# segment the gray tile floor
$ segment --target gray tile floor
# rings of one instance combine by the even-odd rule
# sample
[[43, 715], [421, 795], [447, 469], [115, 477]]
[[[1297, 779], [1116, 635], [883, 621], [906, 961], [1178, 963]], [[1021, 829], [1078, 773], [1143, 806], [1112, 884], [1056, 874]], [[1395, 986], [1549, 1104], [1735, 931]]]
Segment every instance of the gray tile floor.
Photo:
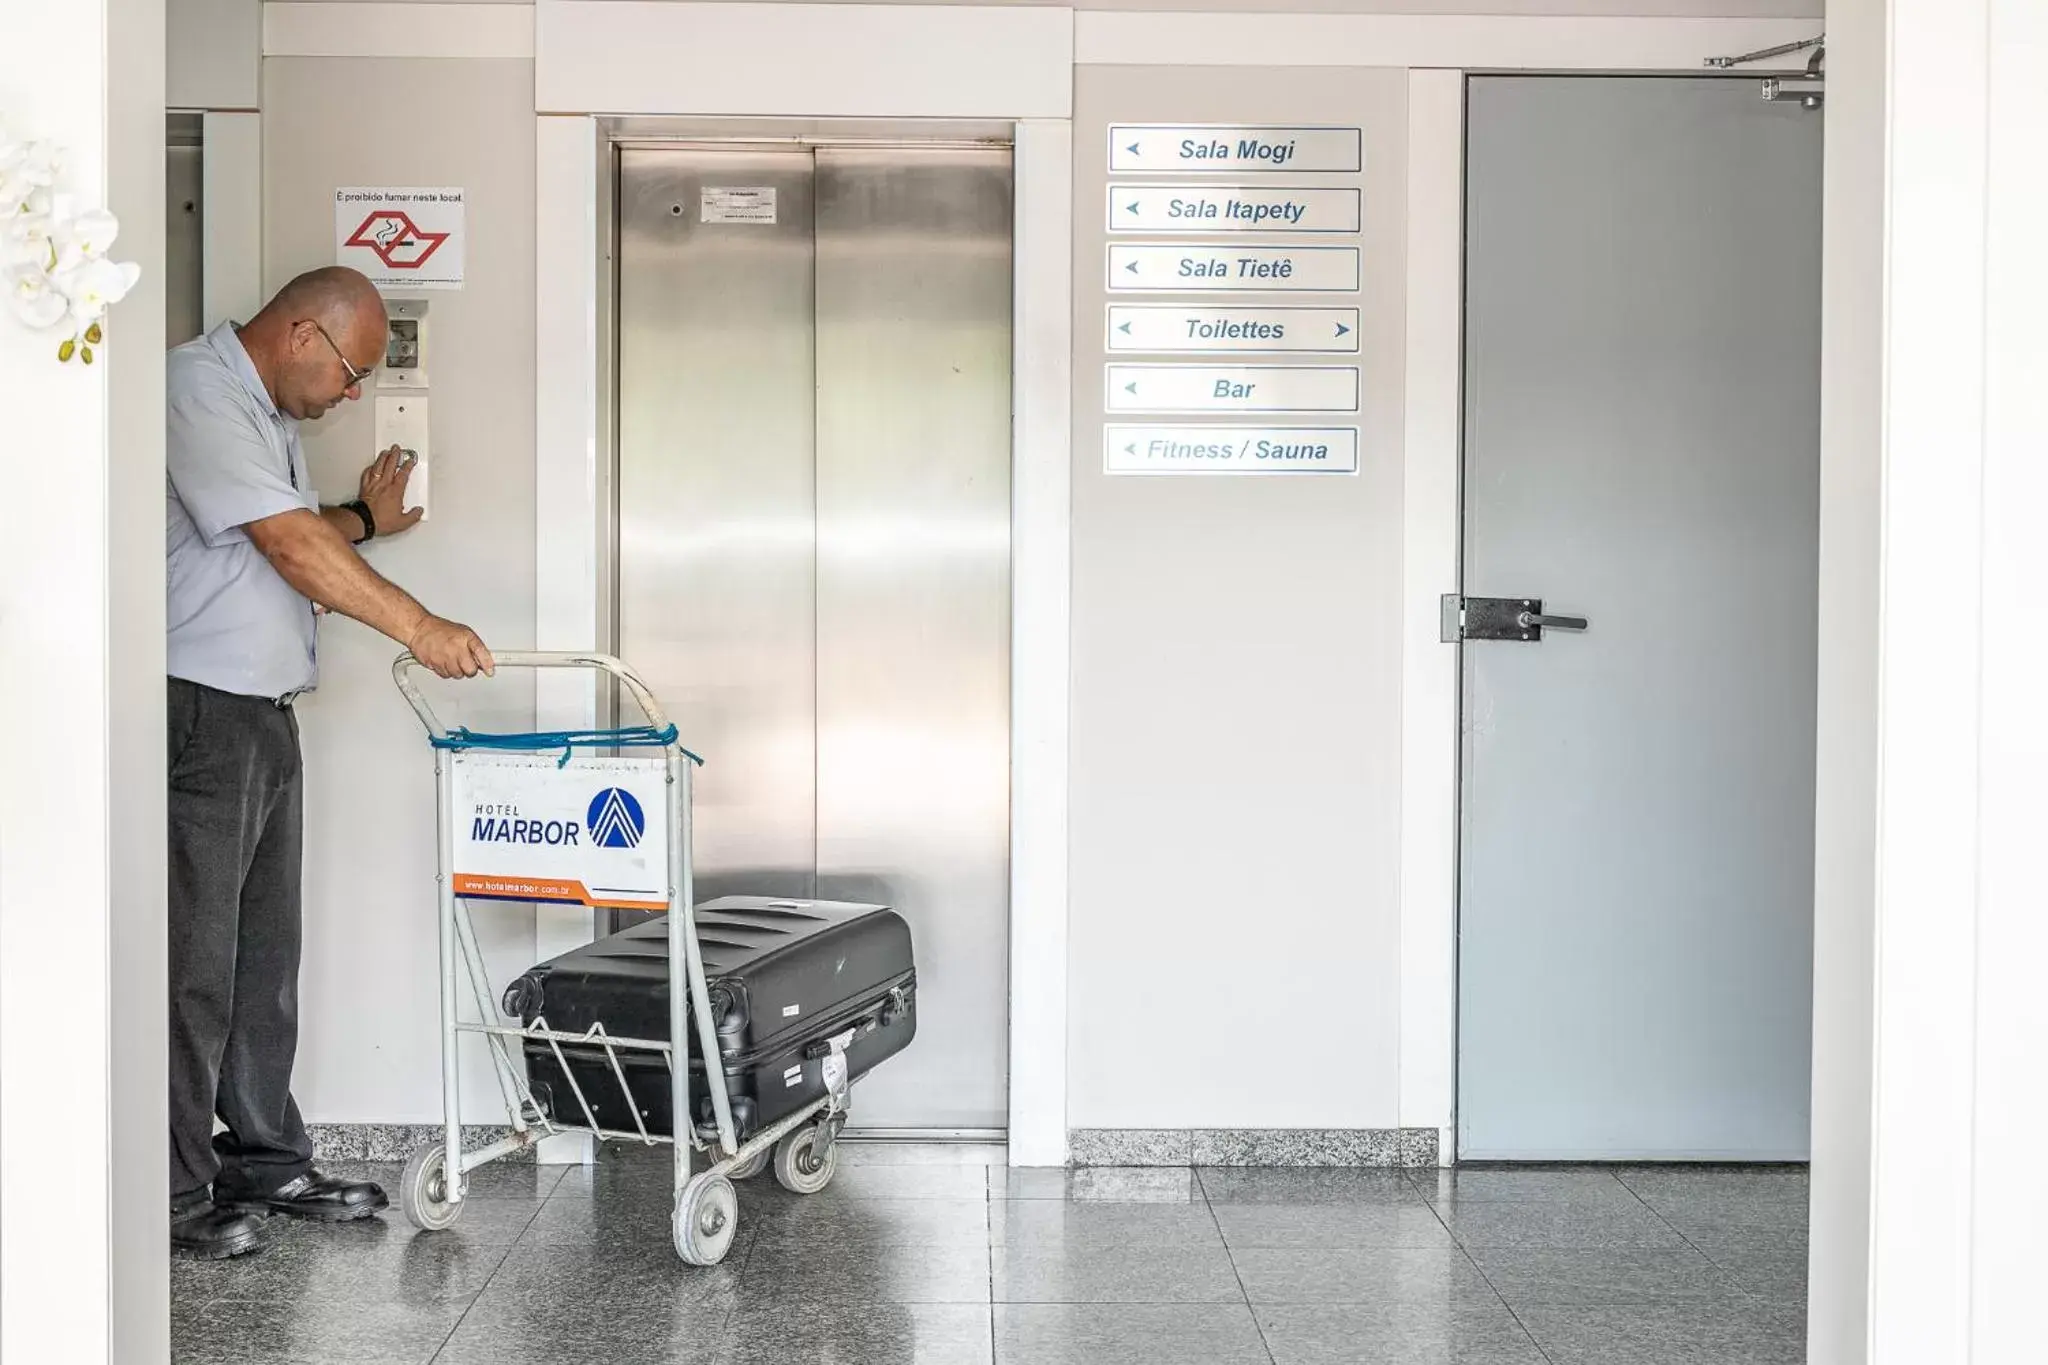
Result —
[[[273, 1246], [259, 1256], [220, 1265], [173, 1264], [174, 1359], [187, 1365], [701, 1365], [1690, 1365], [1796, 1365], [1804, 1360], [1806, 1172], [1792, 1169], [1467, 1170], [1411, 1176], [1379, 1171], [1173, 1170], [1006, 1171], [997, 1152], [849, 1146], [833, 1187], [807, 1200], [785, 1194], [768, 1175], [742, 1186], [741, 1234], [726, 1264], [709, 1272], [680, 1266], [669, 1247], [667, 1165], [638, 1152], [609, 1155], [595, 1168], [486, 1167], [456, 1228], [418, 1236], [399, 1217], [334, 1229], [272, 1221]], [[397, 1185], [396, 1168], [354, 1167], [351, 1171]]]

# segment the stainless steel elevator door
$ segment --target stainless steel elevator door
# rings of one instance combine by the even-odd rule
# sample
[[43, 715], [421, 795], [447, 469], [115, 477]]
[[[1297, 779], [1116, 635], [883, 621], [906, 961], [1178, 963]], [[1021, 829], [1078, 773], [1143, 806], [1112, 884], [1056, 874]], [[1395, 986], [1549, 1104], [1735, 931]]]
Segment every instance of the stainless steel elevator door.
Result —
[[[624, 152], [619, 195], [618, 625], [622, 655], [644, 675], [706, 763], [695, 788], [697, 887], [704, 898], [736, 892], [805, 897], [815, 892], [815, 496], [812, 160], [808, 153], [663, 151]], [[731, 187], [773, 190], [778, 209], [773, 223], [704, 223], [705, 193]]]
[[920, 965], [920, 1037], [913, 1050], [866, 1081], [854, 1122], [951, 1129], [1002, 1126], [1006, 1114], [1011, 182], [1007, 151], [819, 151], [817, 172], [818, 502], [818, 873], [822, 895], [895, 904], [910, 916]]
[[[898, 147], [803, 151], [641, 150], [623, 156], [620, 191], [620, 650], [652, 679], [709, 761], [701, 776], [697, 852], [703, 891], [759, 889], [890, 903], [907, 917], [915, 937], [920, 979], [918, 1041], [856, 1088], [851, 1124], [863, 1129], [990, 1130], [1006, 1120], [1008, 872], [1011, 164], [1007, 148]], [[702, 222], [743, 201], [765, 218], [764, 196], [704, 198], [705, 189], [772, 189], [775, 222]]]

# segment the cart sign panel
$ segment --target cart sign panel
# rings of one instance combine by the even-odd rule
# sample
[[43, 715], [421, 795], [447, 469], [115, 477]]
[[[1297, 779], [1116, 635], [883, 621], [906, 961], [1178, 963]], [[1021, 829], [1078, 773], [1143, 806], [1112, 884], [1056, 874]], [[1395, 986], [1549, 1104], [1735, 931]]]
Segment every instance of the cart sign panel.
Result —
[[453, 890], [465, 898], [568, 903], [596, 908], [665, 911], [669, 908], [668, 864], [671, 830], [666, 763], [664, 759], [577, 757], [564, 766], [553, 756], [462, 753], [451, 758], [453, 837]]

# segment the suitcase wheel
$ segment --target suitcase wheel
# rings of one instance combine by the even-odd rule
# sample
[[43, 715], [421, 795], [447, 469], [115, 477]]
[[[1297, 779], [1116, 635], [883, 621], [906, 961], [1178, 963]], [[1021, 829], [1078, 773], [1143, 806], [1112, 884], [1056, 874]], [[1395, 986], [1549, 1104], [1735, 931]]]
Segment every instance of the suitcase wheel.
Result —
[[836, 1170], [837, 1150], [833, 1135], [824, 1124], [813, 1124], [792, 1131], [782, 1138], [775, 1149], [774, 1163], [776, 1179], [786, 1189], [801, 1196], [819, 1193], [829, 1184]]
[[408, 1161], [401, 1179], [400, 1200], [402, 1213], [413, 1226], [423, 1231], [440, 1231], [452, 1226], [460, 1215], [463, 1204], [449, 1198], [444, 1145], [437, 1144], [415, 1152]]
[[738, 1225], [737, 1197], [731, 1182], [722, 1174], [706, 1172], [691, 1179], [678, 1196], [673, 1219], [673, 1239], [677, 1254], [686, 1264], [706, 1267], [719, 1265], [732, 1245]]
[[773, 1158], [773, 1150], [765, 1148], [733, 1165], [727, 1172], [727, 1177], [733, 1181], [742, 1181], [752, 1179], [761, 1174]]

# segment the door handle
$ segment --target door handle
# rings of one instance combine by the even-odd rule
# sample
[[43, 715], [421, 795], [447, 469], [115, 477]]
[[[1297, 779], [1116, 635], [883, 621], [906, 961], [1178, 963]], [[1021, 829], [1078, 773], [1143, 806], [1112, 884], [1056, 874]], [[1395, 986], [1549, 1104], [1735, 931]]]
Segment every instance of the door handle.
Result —
[[1449, 593], [1442, 598], [1442, 640], [1446, 643], [1469, 641], [1540, 642], [1545, 629], [1581, 632], [1590, 628], [1586, 618], [1545, 613], [1542, 599], [1464, 597]]
[[1587, 630], [1589, 623], [1587, 618], [1544, 614], [1540, 612], [1524, 610], [1516, 615], [1516, 623], [1525, 630], [1545, 628], [1579, 632]]

